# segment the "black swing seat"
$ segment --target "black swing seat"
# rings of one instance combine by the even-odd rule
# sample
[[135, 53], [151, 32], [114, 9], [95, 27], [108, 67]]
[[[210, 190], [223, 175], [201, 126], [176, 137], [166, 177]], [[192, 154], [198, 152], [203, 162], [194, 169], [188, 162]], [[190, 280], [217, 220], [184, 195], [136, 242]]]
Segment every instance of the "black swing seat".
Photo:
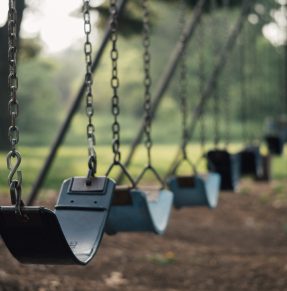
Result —
[[163, 234], [167, 226], [169, 219], [173, 202], [173, 193], [165, 189], [158, 189], [153, 187], [137, 188], [133, 188], [125, 186], [117, 186], [115, 190], [113, 202], [106, 226], [106, 233], [112, 235], [121, 232], [152, 232], [158, 234]]
[[90, 187], [86, 185], [87, 177], [75, 177], [67, 179], [63, 182], [57, 204], [54, 212], [44, 207], [28, 206], [21, 207], [21, 214], [16, 213], [14, 206], [6, 206], [0, 207], [0, 233], [9, 250], [18, 261], [29, 264], [69, 264], [84, 265], [88, 263], [96, 253], [102, 238], [106, 222], [110, 208], [115, 184], [111, 179], [104, 177], [100, 177], [92, 178]]
[[220, 189], [228, 191], [235, 191], [239, 182], [240, 176], [240, 156], [237, 154], [230, 154], [228, 151], [224, 150], [215, 149], [208, 152], [207, 154], [208, 166], [208, 170], [216, 172], [221, 175], [221, 180]]
[[211, 173], [211, 172], [205, 175], [181, 176], [173, 176], [168, 179], [167, 183], [169, 187], [174, 194], [174, 207], [177, 209], [184, 207], [206, 206], [212, 208], [217, 207], [220, 188], [220, 175], [216, 173]]
[[254, 177], [254, 178], [262, 176], [263, 168], [263, 158], [260, 152], [260, 150], [258, 146], [248, 146], [239, 153], [241, 155], [240, 156], [241, 176], [250, 175]]
[[275, 155], [281, 155], [283, 154], [284, 146], [284, 142], [283, 138], [279, 135], [267, 135], [266, 134], [265, 139], [269, 153]]

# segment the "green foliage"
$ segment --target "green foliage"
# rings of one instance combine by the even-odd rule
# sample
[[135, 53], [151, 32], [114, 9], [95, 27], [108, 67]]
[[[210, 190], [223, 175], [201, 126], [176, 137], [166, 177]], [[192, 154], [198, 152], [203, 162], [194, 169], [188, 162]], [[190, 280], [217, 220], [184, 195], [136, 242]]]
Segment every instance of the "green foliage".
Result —
[[[20, 59], [20, 70], [21, 126], [21, 142], [26, 145], [45, 145], [51, 142], [72, 101], [84, 77], [84, 61], [83, 50], [76, 47], [56, 56], [48, 56], [44, 61], [42, 57]], [[264, 120], [269, 115], [275, 115], [286, 109], [282, 106], [283, 92], [279, 86], [281, 77], [280, 67], [283, 57], [283, 50], [274, 48], [261, 34], [263, 21], [254, 26], [246, 22], [243, 36], [245, 51], [245, 82], [247, 115], [246, 119], [248, 135], [257, 138], [261, 138]], [[120, 101], [121, 111], [120, 118], [122, 143], [131, 143], [143, 119], [143, 52], [141, 35], [137, 33], [127, 37], [119, 37], [119, 55]], [[224, 43], [239, 14], [239, 10], [235, 9], [228, 11], [219, 8], [216, 12], [204, 15], [201, 26], [197, 29], [187, 50], [189, 106], [191, 113], [200, 98], [199, 60], [202, 52], [205, 60], [205, 80], [208, 80]], [[151, 90], [154, 94], [158, 82], [168, 61], [170, 54], [179, 38], [179, 20], [178, 1], [150, 1], [153, 21], [151, 43], [152, 61], [151, 65], [153, 86]], [[218, 83], [218, 93], [220, 98], [220, 129], [222, 140], [226, 132], [226, 120], [228, 112], [231, 140], [236, 141], [242, 140], [242, 102], [240, 76], [240, 46], [238, 42]], [[112, 92], [110, 85], [111, 72], [110, 47], [109, 45], [104, 54], [94, 79], [95, 120], [98, 144], [108, 144], [112, 141], [110, 132], [112, 120], [110, 105]], [[174, 77], [156, 115], [152, 133], [156, 143], [179, 144], [181, 132], [180, 128], [178, 71]], [[81, 106], [67, 137], [67, 144], [81, 146], [85, 143], [85, 130], [86, 124], [85, 109]], [[214, 103], [212, 99], [205, 106], [206, 137], [209, 142], [213, 139], [214, 125]], [[140, 18], [141, 12], [138, 1], [129, 1], [127, 9], [136, 18]], [[197, 141], [199, 137], [198, 129], [192, 141]], [[200, 46], [202, 35], [204, 46]], [[95, 43], [94, 52], [98, 48]], [[186, 15], [191, 15], [191, 9]], [[96, 39], [100, 41], [101, 35]]]
[[21, 109], [21, 113], [19, 118], [19, 122], [21, 130], [37, 137], [32, 139], [36, 144], [42, 144], [48, 140], [47, 137], [53, 132], [52, 128], [57, 124], [59, 113], [59, 90], [54, 84], [55, 82], [53, 74], [53, 65], [48, 61], [44, 61], [36, 58], [28, 61], [23, 61], [19, 67], [19, 81], [20, 79], [19, 97]]

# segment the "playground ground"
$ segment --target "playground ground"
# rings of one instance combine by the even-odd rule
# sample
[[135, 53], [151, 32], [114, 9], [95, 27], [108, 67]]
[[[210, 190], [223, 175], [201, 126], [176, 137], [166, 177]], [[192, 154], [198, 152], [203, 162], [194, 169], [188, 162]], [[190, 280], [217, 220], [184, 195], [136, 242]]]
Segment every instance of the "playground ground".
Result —
[[249, 180], [243, 180], [238, 193], [222, 193], [219, 206], [216, 210], [200, 209], [185, 209], [178, 211], [174, 210], [172, 214], [171, 223], [165, 235], [161, 237], [149, 234], [119, 234], [115, 236], [104, 236], [101, 248], [94, 259], [87, 267], [55, 266], [27, 266], [19, 264], [10, 254], [0, 241], [0, 290], [36, 290], [40, 291], [49, 290], [96, 290], [157, 291], [161, 290], [170, 291], [180, 290], [209, 291], [282, 291], [287, 290], [287, 181], [274, 181], [269, 184], [260, 183], [255, 184]]

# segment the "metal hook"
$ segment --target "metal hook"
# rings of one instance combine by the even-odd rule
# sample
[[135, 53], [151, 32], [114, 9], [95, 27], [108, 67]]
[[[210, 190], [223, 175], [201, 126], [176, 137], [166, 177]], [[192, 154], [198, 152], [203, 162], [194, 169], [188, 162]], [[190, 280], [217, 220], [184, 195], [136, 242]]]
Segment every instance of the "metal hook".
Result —
[[15, 212], [17, 215], [24, 216], [22, 212], [22, 208], [24, 205], [24, 204], [21, 198], [22, 191], [21, 186], [19, 186], [17, 181], [13, 181], [10, 186], [10, 190], [11, 200], [12, 204], [15, 205]]
[[[6, 158], [7, 163], [7, 167], [10, 172], [8, 176], [8, 181], [9, 187], [12, 183], [15, 175], [17, 172], [17, 182], [19, 187], [21, 187], [22, 183], [22, 171], [18, 170], [19, 167], [21, 163], [22, 158], [19, 152], [15, 151], [10, 151], [7, 156], [7, 160]], [[15, 158], [16, 158], [16, 162], [12, 167], [12, 159]]]
[[96, 156], [93, 155], [89, 157], [88, 165], [89, 169], [87, 177], [86, 184], [87, 186], [91, 186], [92, 182], [92, 178], [94, 178], [96, 172], [97, 164], [97, 160]]

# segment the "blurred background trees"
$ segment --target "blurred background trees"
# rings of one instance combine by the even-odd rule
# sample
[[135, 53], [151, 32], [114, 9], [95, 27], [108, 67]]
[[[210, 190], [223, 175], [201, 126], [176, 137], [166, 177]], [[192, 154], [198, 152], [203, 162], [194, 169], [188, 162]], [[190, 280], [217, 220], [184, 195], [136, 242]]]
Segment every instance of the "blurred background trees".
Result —
[[[68, 49], [52, 53], [47, 51], [40, 36], [30, 37], [21, 34], [21, 46], [19, 54], [19, 90], [18, 94], [21, 104], [20, 124], [22, 145], [46, 145], [50, 143], [83, 79], [84, 67], [84, 59], [81, 39], [70, 45]], [[255, 132], [261, 129], [264, 117], [278, 112], [279, 97], [284, 103], [284, 75], [284, 46], [267, 40], [264, 30], [271, 23], [276, 23], [274, 16], [277, 10], [281, 9], [282, 3], [265, 0], [257, 2], [245, 28], [247, 41], [246, 51], [249, 62], [246, 67], [248, 92], [257, 108], [250, 117]], [[120, 25], [120, 58], [119, 62], [121, 85], [120, 89], [122, 113], [123, 142], [130, 142], [137, 129], [142, 112], [143, 84], [141, 34], [141, 16], [140, 1], [129, 1]], [[178, 18], [179, 20], [178, 1], [170, 0], [168, 1], [151, 1], [152, 29], [152, 70], [153, 84], [156, 84], [171, 51], [178, 38], [179, 30]], [[208, 77], [216, 57], [213, 52], [213, 47], [216, 43], [222, 45], [239, 12], [239, 0], [230, 1], [232, 8], [228, 13], [221, 7], [226, 0], [217, 0], [217, 11], [210, 13], [208, 6], [204, 17], [206, 69]], [[109, 49], [107, 49], [96, 74], [94, 84], [96, 113], [95, 118], [99, 144], [110, 143], [111, 137], [107, 132], [110, 128], [111, 121], [110, 110], [110, 70]], [[154, 128], [154, 135], [158, 143], [177, 143], [179, 119], [177, 94], [178, 90], [176, 77], [174, 79], [159, 111]], [[240, 139], [240, 84], [238, 80], [238, 48], [236, 48], [220, 84], [220, 88], [224, 88], [224, 94], [229, 94], [233, 128], [232, 134], [234, 139]], [[0, 28], [0, 150], [7, 149], [7, 99], [8, 95], [7, 88], [7, 24]], [[196, 104], [199, 92], [198, 63], [199, 55], [198, 32], [188, 47], [188, 66], [191, 109]], [[94, 51], [95, 53], [107, 20], [108, 12], [107, 0], [104, 5], [93, 7], [93, 18], [95, 22]], [[83, 139], [86, 121], [83, 108], [74, 120], [67, 142], [77, 146]], [[41, 1], [31, 0], [26, 2], [28, 11], [40, 15]], [[24, 0], [18, 0], [19, 24], [25, 7]], [[254, 45], [256, 50], [257, 70], [254, 72], [254, 49]], [[190, 15], [195, 1], [187, 1]], [[208, 118], [212, 123], [212, 108], [207, 108]], [[81, 17], [79, 8], [71, 14], [76, 18]], [[74, 32], [67, 29], [66, 34]], [[166, 131], [162, 131], [163, 125]]]

